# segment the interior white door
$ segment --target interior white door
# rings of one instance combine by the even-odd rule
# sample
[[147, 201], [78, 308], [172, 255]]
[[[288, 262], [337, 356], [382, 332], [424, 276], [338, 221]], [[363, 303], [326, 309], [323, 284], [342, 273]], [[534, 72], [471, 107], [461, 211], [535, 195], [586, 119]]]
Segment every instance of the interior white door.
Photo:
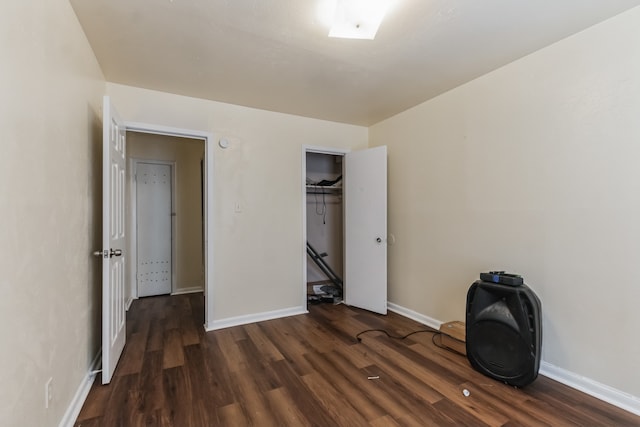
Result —
[[109, 97], [105, 96], [103, 102], [103, 239], [102, 258], [103, 262], [102, 347], [102, 384], [110, 383], [114, 371], [124, 347], [126, 335], [125, 320], [125, 258], [122, 254], [125, 243], [125, 169], [126, 129], [124, 124], [111, 104]]
[[370, 149], [352, 152], [345, 155], [344, 180], [345, 240], [344, 296], [346, 304], [382, 314], [387, 314], [387, 152], [386, 145]]
[[172, 292], [172, 253], [171, 249], [172, 223], [171, 166], [167, 164], [159, 164], [138, 162], [136, 168], [136, 204], [137, 256], [137, 289], [139, 297], [167, 294]]

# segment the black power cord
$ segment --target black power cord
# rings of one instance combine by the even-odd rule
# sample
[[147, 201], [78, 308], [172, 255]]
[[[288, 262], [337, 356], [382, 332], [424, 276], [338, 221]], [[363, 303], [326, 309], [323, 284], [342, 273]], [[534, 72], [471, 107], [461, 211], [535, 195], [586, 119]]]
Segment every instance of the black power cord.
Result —
[[439, 331], [431, 329], [418, 330], [414, 331], [402, 336], [394, 335], [383, 329], [368, 329], [358, 333], [355, 337], [358, 343], [362, 342], [360, 335], [370, 332], [382, 332], [390, 338], [399, 340], [403, 340], [407, 338], [412, 335], [420, 333], [432, 333], [431, 342], [432, 340], [433, 345], [439, 348], [444, 349], [456, 354], [466, 357], [465, 354], [448, 347], [444, 346], [440, 343], [441, 344], [436, 343], [435, 338], [439, 336], [442, 343], [442, 339], [443, 333]]
[[438, 333], [438, 331], [430, 329], [420, 330], [414, 331], [410, 333], [403, 336], [399, 336], [393, 335], [383, 329], [369, 329], [359, 332], [355, 337], [358, 342], [362, 342], [361, 341], [360, 335], [370, 332], [381, 332], [385, 334], [390, 338], [394, 339], [403, 340], [407, 338], [412, 335], [419, 333]]

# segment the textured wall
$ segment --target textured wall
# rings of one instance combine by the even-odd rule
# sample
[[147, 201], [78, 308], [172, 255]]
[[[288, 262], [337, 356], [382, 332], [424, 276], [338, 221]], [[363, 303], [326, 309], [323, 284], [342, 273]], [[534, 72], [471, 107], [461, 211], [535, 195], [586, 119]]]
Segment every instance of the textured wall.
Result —
[[637, 303], [640, 299], [638, 259], [640, 252], [640, 119], [640, 8], [636, 8], [471, 82], [370, 128], [370, 145], [389, 145], [389, 230], [397, 239], [389, 248], [390, 274], [389, 301], [443, 321], [464, 319], [466, 290], [482, 270], [503, 269], [522, 274], [543, 302], [543, 359], [551, 364], [640, 397], [640, 379], [636, 365], [640, 357], [640, 343], [634, 339], [640, 319]]
[[[301, 306], [304, 288], [302, 281], [303, 268], [306, 264], [305, 245], [302, 239], [302, 226], [303, 180], [301, 167], [303, 145], [325, 146], [343, 148], [366, 148], [368, 133], [367, 128], [306, 118], [108, 83], [107, 91], [124, 120], [195, 130], [212, 132], [215, 136], [212, 146], [214, 153], [214, 210], [215, 220], [213, 318], [217, 320]], [[230, 147], [224, 150], [216, 144], [220, 137], [228, 138]], [[241, 212], [236, 212], [236, 205], [240, 206]]]
[[[100, 346], [100, 262], [89, 254], [100, 247], [100, 242], [101, 182], [101, 103], [105, 85], [99, 66], [67, 0], [32, 0], [17, 2], [3, 2], [0, 15], [0, 94], [0, 133], [2, 137], [0, 161], [0, 351], [0, 426], [53, 426], [61, 420]], [[45, 382], [53, 376], [53, 399], [50, 409], [45, 409]]]

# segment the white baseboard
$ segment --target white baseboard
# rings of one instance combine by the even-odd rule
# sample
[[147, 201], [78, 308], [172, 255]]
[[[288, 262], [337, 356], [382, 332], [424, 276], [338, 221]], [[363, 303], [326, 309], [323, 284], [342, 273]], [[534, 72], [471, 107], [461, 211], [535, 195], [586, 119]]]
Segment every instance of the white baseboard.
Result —
[[211, 325], [205, 325], [206, 331], [212, 331], [225, 328], [274, 319], [309, 313], [305, 307], [291, 307], [291, 308], [240, 316], [217, 320], [214, 320]]
[[73, 427], [76, 420], [89, 393], [96, 376], [96, 370], [101, 363], [102, 350], [99, 350], [98, 353], [92, 362], [89, 370], [81, 382], [72, 400], [59, 424], [59, 427]]
[[173, 292], [172, 291], [171, 295], [177, 295], [202, 292], [204, 290], [202, 286], [192, 286], [194, 287], [181, 288], [177, 289]]
[[540, 367], [539, 373], [547, 377], [597, 398], [634, 414], [640, 415], [640, 398], [621, 391], [588, 378], [555, 366], [542, 360]]
[[438, 330], [443, 322], [437, 320], [414, 311], [409, 309], [390, 302], [388, 302], [387, 305], [388, 310], [396, 313], [408, 318], [416, 321], [432, 328]]
[[[622, 409], [640, 416], [640, 398], [621, 391], [588, 378], [555, 366], [544, 361], [541, 361], [539, 374], [547, 377]], [[389, 310], [426, 325], [438, 330], [442, 322], [393, 303], [387, 304]]]

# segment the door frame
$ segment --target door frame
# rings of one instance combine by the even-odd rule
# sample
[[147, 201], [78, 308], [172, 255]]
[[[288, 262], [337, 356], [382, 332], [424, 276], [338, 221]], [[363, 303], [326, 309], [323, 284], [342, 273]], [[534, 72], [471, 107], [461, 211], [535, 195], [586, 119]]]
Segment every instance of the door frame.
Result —
[[214, 322], [214, 265], [214, 193], [214, 159], [215, 135], [210, 132], [195, 130], [170, 127], [160, 125], [136, 122], [125, 122], [126, 131], [136, 132], [203, 140], [205, 150], [204, 173], [204, 212], [204, 249], [205, 253], [204, 264], [205, 275], [204, 298], [204, 309], [205, 329], [210, 330]]
[[[352, 150], [330, 147], [324, 147], [318, 146], [302, 145], [302, 176], [301, 180], [302, 192], [302, 239], [300, 252], [302, 256], [302, 302], [301, 306], [307, 311], [307, 281], [308, 277], [307, 270], [307, 232], [307, 197], [306, 188], [307, 166], [306, 157], [307, 159], [307, 153], [324, 154], [344, 157], [347, 154]], [[344, 169], [344, 161], [343, 166]], [[344, 236], [344, 228], [343, 233]]]
[[137, 275], [137, 181], [135, 178], [138, 163], [144, 163], [170, 166], [171, 174], [171, 267], [171, 295], [175, 291], [176, 279], [176, 218], [175, 213], [177, 196], [176, 192], [178, 189], [176, 183], [177, 169], [177, 165], [175, 161], [165, 161], [152, 159], [134, 158], [129, 158], [129, 176], [132, 178], [129, 180], [130, 190], [130, 220], [131, 228], [129, 231], [130, 240], [129, 241], [128, 259], [130, 267], [130, 280], [132, 284], [130, 291], [129, 299], [127, 302], [127, 310], [133, 300], [138, 298]]

